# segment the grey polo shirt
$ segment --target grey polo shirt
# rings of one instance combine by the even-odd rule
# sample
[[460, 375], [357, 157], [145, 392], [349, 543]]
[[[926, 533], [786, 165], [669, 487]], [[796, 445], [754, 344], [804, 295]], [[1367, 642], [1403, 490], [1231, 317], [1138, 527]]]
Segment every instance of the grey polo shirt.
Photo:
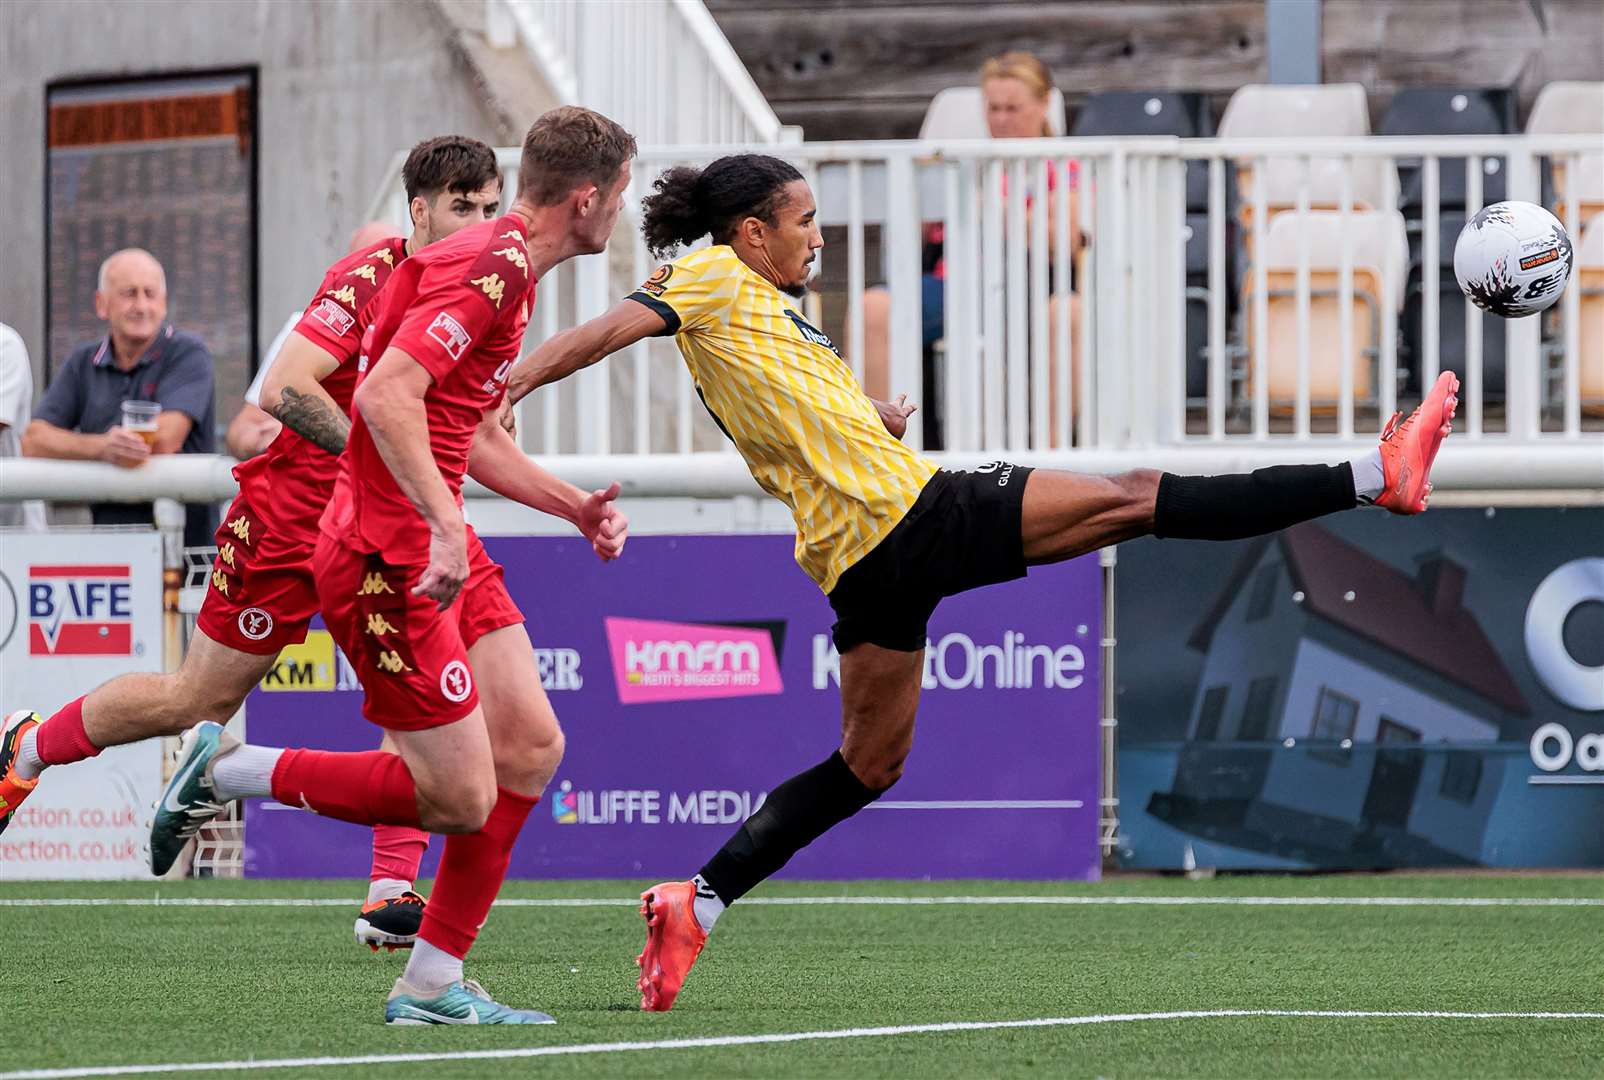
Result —
[[[157, 401], [165, 411], [181, 411], [194, 421], [179, 453], [214, 453], [216, 445], [213, 359], [201, 339], [164, 323], [155, 341], [133, 368], [125, 372], [114, 365], [109, 337], [77, 347], [54, 377], [33, 416], [55, 426], [88, 434], [100, 434], [121, 423], [121, 405], [124, 400]], [[96, 524], [147, 523], [152, 520], [149, 504], [102, 503], [91, 507]], [[198, 546], [210, 545], [216, 526], [216, 510], [211, 505], [190, 505], [187, 513], [185, 545]]]

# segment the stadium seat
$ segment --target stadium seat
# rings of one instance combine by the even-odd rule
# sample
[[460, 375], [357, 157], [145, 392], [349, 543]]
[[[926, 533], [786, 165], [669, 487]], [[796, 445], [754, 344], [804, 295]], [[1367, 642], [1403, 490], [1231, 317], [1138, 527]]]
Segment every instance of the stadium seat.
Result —
[[[1207, 395], [1208, 275], [1209, 242], [1208, 237], [1208, 215], [1204, 213], [1188, 213], [1186, 220], [1186, 290], [1185, 373], [1187, 398], [1196, 401]], [[1233, 223], [1228, 218], [1225, 248], [1225, 280], [1226, 316], [1229, 321], [1239, 308], [1236, 288], [1238, 260]]]
[[[1354, 299], [1351, 324], [1353, 388], [1356, 402], [1374, 397], [1377, 384], [1375, 362], [1381, 334], [1393, 333], [1404, 286], [1407, 249], [1403, 217], [1396, 210], [1350, 213], [1346, 239], [1351, 243]], [[1341, 378], [1339, 280], [1343, 234], [1340, 212], [1310, 211], [1307, 224], [1310, 275], [1309, 378], [1311, 409], [1321, 412], [1336, 411], [1340, 397]], [[1268, 395], [1272, 409], [1282, 413], [1295, 406], [1298, 367], [1296, 281], [1300, 228], [1297, 213], [1281, 213], [1270, 222], [1265, 241], [1268, 324]], [[1254, 345], [1254, 274], [1244, 275], [1243, 310], [1250, 356]], [[1250, 361], [1248, 390], [1252, 393], [1253, 367]]]
[[[1462, 211], [1443, 213], [1439, 222], [1438, 283], [1439, 369], [1452, 369], [1464, 379], [1468, 371], [1463, 361], [1467, 337], [1465, 313], [1469, 302], [1458, 287], [1453, 268], [1453, 249], [1468, 216]], [[1408, 367], [1406, 391], [1418, 394], [1423, 355], [1424, 279], [1424, 255], [1418, 250], [1419, 234], [1410, 234], [1410, 268], [1403, 313], [1403, 334], [1400, 367]], [[1482, 356], [1482, 398], [1484, 402], [1503, 402], [1506, 390], [1505, 371], [1506, 343], [1504, 322], [1491, 314], [1481, 312]]]
[[[1222, 117], [1218, 133], [1221, 138], [1287, 138], [1289, 155], [1297, 153], [1297, 140], [1315, 136], [1364, 136], [1370, 134], [1366, 96], [1363, 86], [1351, 83], [1301, 86], [1246, 85], [1234, 93]], [[1398, 184], [1396, 172], [1381, 158], [1362, 158], [1353, 160], [1351, 193], [1355, 210], [1389, 210], [1397, 206]], [[1295, 156], [1269, 158], [1266, 171], [1266, 216], [1295, 207], [1302, 168]], [[1310, 206], [1314, 209], [1336, 209], [1340, 203], [1342, 163], [1335, 159], [1315, 159], [1310, 162]], [[1241, 199], [1241, 218], [1246, 230], [1251, 230], [1254, 162], [1248, 159], [1237, 162], [1238, 186]]]
[[1577, 280], [1574, 287], [1580, 288], [1579, 347], [1579, 383], [1584, 412], [1591, 416], [1604, 415], [1604, 212], [1591, 218], [1584, 229], [1577, 254], [1576, 267]]
[[1567, 200], [1575, 198], [1578, 204], [1577, 216], [1579, 221], [1587, 222], [1604, 211], [1604, 153], [1578, 155], [1575, 176], [1567, 176], [1568, 169], [1563, 159], [1555, 158], [1553, 162], [1554, 186], [1553, 210], [1563, 224], [1567, 211]]
[[1248, 84], [1238, 89], [1232, 96], [1221, 119], [1218, 134], [1223, 138], [1262, 137], [1304, 137], [1312, 135], [1369, 135], [1368, 107], [1364, 86], [1356, 83], [1297, 85]]
[[[984, 139], [989, 137], [981, 88], [972, 85], [946, 88], [936, 94], [926, 112], [919, 134], [919, 139]], [[1053, 135], [1063, 135], [1065, 130], [1064, 116], [1065, 112], [1062, 92], [1055, 87], [1051, 92], [1048, 109], [1048, 123]]]
[[1584, 134], [1604, 132], [1604, 82], [1558, 81], [1544, 86], [1536, 98], [1526, 126], [1526, 134]]
[[[1508, 134], [1516, 131], [1514, 94], [1507, 89], [1487, 88], [1428, 88], [1401, 89], [1394, 97], [1381, 121], [1378, 135], [1453, 135]], [[1466, 203], [1466, 178], [1463, 158], [1443, 158], [1439, 166], [1439, 206], [1444, 209], [1463, 209]], [[1398, 161], [1402, 209], [1411, 224], [1422, 217], [1423, 182], [1418, 159], [1405, 159]], [[1505, 189], [1504, 162], [1500, 157], [1482, 160], [1482, 205], [1503, 200]]]
[[[1105, 91], [1091, 94], [1077, 115], [1071, 134], [1078, 137], [1117, 136], [1174, 136], [1186, 138], [1207, 137], [1213, 134], [1213, 125], [1206, 98], [1202, 93], [1155, 91]], [[1208, 166], [1203, 160], [1187, 163], [1187, 209], [1189, 213], [1207, 212]], [[1227, 189], [1228, 201], [1234, 206], [1231, 190]]]
[[[1525, 130], [1528, 135], [1587, 134], [1604, 135], [1604, 82], [1561, 81], [1548, 84], [1539, 92]], [[1552, 160], [1552, 176], [1555, 214], [1564, 220], [1566, 200], [1573, 197], [1579, 200], [1579, 220], [1585, 221], [1604, 210], [1604, 154], [1582, 155], [1579, 178], [1568, 178], [1568, 161], [1561, 157]]]
[[1157, 91], [1105, 91], [1092, 93], [1080, 110], [1071, 133], [1076, 136], [1150, 135], [1170, 135], [1182, 137], [1206, 137], [1214, 131], [1206, 99], [1201, 93]]

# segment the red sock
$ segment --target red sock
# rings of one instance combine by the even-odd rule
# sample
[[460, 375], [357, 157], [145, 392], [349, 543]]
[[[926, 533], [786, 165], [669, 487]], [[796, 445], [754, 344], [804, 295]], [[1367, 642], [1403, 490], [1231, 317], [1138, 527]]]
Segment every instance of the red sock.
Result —
[[374, 828], [372, 865], [370, 880], [390, 879], [415, 883], [423, 857], [430, 841], [430, 834], [419, 829], [403, 826], [379, 825]]
[[540, 800], [498, 788], [499, 797], [483, 828], [476, 833], [447, 836], [444, 851], [419, 934], [419, 938], [459, 958], [465, 957], [486, 919], [507, 872], [511, 850], [531, 810]]
[[420, 825], [414, 780], [400, 755], [377, 750], [362, 752], [334, 752], [289, 748], [281, 754], [271, 777], [273, 798], [288, 806], [303, 806], [325, 816], [364, 825]]
[[84, 697], [79, 697], [66, 705], [41, 724], [36, 733], [36, 749], [41, 760], [47, 765], [64, 765], [95, 757], [102, 751], [89, 740], [84, 726], [83, 713]]

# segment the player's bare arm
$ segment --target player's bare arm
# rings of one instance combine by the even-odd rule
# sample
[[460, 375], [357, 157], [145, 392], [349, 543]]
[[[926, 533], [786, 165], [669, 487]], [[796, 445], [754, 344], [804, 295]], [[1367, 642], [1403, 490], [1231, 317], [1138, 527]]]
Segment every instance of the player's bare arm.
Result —
[[601, 316], [553, 336], [518, 363], [509, 377], [507, 398], [515, 403], [538, 387], [560, 380], [646, 338], [663, 334], [668, 325], [661, 316], [643, 305], [630, 300], [622, 300]]
[[287, 337], [265, 379], [261, 395], [261, 407], [285, 425], [322, 449], [337, 455], [343, 451], [350, 428], [350, 421], [322, 385], [322, 381], [338, 368], [340, 362], [326, 350], [297, 332], [291, 332]]
[[498, 411], [489, 412], [475, 434], [469, 457], [468, 474], [495, 493], [537, 510], [572, 522], [592, 544], [594, 552], [606, 562], [620, 556], [627, 534], [627, 517], [614, 505], [621, 486], [616, 481], [606, 489], [588, 492], [551, 474], [528, 457], [502, 427]]
[[423, 518], [430, 531], [429, 563], [412, 592], [435, 599], [442, 609], [451, 605], [468, 577], [465, 527], [461, 512], [435, 462], [430, 446], [424, 398], [434, 381], [427, 371], [402, 349], [389, 348], [356, 391], [352, 402], [371, 432], [378, 452], [404, 494]]

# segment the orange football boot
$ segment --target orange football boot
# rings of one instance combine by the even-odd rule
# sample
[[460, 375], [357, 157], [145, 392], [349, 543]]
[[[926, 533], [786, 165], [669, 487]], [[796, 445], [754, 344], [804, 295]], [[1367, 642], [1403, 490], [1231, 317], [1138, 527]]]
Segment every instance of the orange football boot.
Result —
[[689, 881], [658, 884], [641, 894], [641, 912], [647, 924], [647, 941], [637, 961], [641, 971], [637, 984], [642, 996], [641, 1008], [646, 1011], [667, 1011], [671, 1009], [685, 979], [707, 940], [707, 934], [701, 928], [694, 914], [695, 885]]
[[0, 833], [4, 832], [23, 801], [37, 787], [38, 779], [24, 780], [18, 775], [15, 766], [23, 736], [41, 723], [38, 714], [25, 710], [11, 713], [0, 726]]
[[1382, 432], [1380, 448], [1386, 486], [1374, 504], [1400, 515], [1416, 514], [1425, 510], [1431, 492], [1430, 471], [1441, 444], [1451, 431], [1451, 422], [1457, 410], [1459, 381], [1452, 371], [1444, 371], [1439, 377], [1428, 395], [1408, 418], [1399, 423], [1400, 413], [1395, 413]]

